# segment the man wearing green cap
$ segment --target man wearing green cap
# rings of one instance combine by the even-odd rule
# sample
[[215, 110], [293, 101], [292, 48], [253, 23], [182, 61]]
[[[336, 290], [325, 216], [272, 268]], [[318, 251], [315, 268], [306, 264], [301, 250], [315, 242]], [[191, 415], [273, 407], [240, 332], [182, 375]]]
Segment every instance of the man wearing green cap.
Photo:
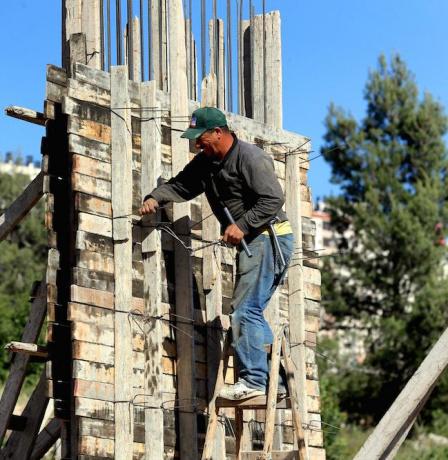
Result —
[[[273, 342], [272, 332], [264, 317], [263, 313], [276, 288], [282, 280], [293, 250], [293, 239], [291, 227], [282, 208], [284, 201], [283, 193], [275, 173], [272, 159], [261, 149], [238, 139], [228, 128], [225, 115], [218, 109], [211, 107], [197, 109], [192, 115], [190, 125], [181, 137], [195, 140], [199, 152], [189, 164], [176, 176], [152, 191], [145, 199], [140, 211], [142, 215], [156, 212], [159, 205], [169, 202], [183, 202], [194, 198], [204, 192], [214, 213], [221, 225], [223, 242], [238, 246], [237, 261], [237, 275], [232, 300], [232, 343], [239, 363], [239, 378], [236, 384], [224, 387], [220, 396], [228, 399], [237, 400], [265, 394], [268, 378], [268, 366], [265, 345]], [[277, 222], [274, 226], [280, 246], [275, 246], [273, 235], [268, 231], [269, 225], [275, 218]], [[247, 244], [250, 255], [239, 246], [243, 239]], [[281, 264], [280, 249], [287, 266]], [[233, 222], [229, 222], [229, 212]]]

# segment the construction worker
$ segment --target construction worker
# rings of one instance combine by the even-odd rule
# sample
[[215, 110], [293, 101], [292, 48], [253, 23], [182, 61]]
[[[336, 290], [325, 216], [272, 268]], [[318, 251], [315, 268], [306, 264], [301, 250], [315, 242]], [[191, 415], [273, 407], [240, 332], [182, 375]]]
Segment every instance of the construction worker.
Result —
[[[155, 213], [159, 206], [168, 202], [181, 202], [190, 200], [204, 192], [215, 215], [221, 224], [223, 241], [238, 247], [237, 260], [237, 275], [233, 293], [231, 322], [232, 330], [232, 343], [238, 360], [239, 376], [237, 383], [225, 386], [220, 393], [220, 397], [236, 400], [265, 394], [268, 380], [268, 365], [265, 345], [273, 342], [272, 332], [264, 317], [263, 313], [277, 286], [282, 280], [293, 250], [293, 237], [291, 227], [282, 208], [284, 201], [282, 190], [275, 173], [272, 159], [261, 149], [238, 139], [228, 128], [225, 115], [217, 108], [205, 107], [193, 112], [189, 127], [180, 137], [195, 140], [199, 152], [179, 174], [154, 190], [146, 197], [140, 210], [141, 215]], [[272, 228], [275, 232], [279, 245], [273, 245]], [[230, 223], [224, 208], [228, 209], [235, 223]], [[248, 253], [240, 248], [243, 238], [247, 245]], [[278, 249], [281, 249], [286, 265], [282, 265]], [[276, 222], [268, 232], [269, 224], [275, 218]]]

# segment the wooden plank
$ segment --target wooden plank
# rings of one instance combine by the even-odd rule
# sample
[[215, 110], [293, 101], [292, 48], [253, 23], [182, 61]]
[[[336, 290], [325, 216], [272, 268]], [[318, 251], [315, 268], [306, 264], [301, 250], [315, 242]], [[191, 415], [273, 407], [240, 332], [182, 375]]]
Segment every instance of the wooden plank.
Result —
[[354, 458], [354, 460], [390, 458], [390, 452], [398, 449], [400, 443], [404, 441], [403, 433], [409, 430], [421, 409], [437, 383], [441, 375], [448, 366], [448, 329], [446, 329], [396, 399], [370, 435]]
[[107, 162], [99, 161], [99, 160], [90, 158], [85, 156], [74, 154], [72, 157], [72, 171], [85, 175], [101, 179], [110, 181], [111, 177], [111, 164]]
[[91, 120], [83, 119], [79, 117], [71, 115], [68, 120], [67, 132], [70, 134], [75, 134], [91, 140], [109, 144], [111, 137], [111, 127], [105, 124], [96, 122]]
[[112, 112], [111, 124], [112, 134], [111, 144], [112, 150], [112, 193], [113, 227], [115, 274], [115, 378], [114, 387], [115, 409], [115, 447], [114, 454], [116, 459], [125, 460], [132, 457], [133, 426], [133, 414], [129, 413], [128, 406], [134, 395], [133, 389], [130, 384], [132, 373], [132, 331], [126, 314], [132, 309], [131, 303], [132, 297], [132, 217], [132, 144], [130, 100], [128, 90], [128, 70], [126, 66], [117, 66], [111, 68], [111, 106], [115, 108]]
[[[290, 343], [295, 345], [291, 348], [291, 357], [294, 364], [294, 374], [298, 395], [298, 402], [300, 409], [300, 417], [303, 423], [307, 423], [308, 419], [307, 410], [306, 383], [306, 363], [305, 355], [306, 351], [305, 342], [305, 308], [304, 293], [303, 268], [303, 262], [302, 260], [297, 264], [292, 264], [288, 271], [289, 328], [289, 335]], [[302, 248], [302, 221], [300, 211], [301, 207], [299, 165], [299, 160], [298, 155], [289, 155], [286, 159], [286, 189], [285, 193], [286, 205], [286, 212], [291, 223], [295, 239], [295, 243], [298, 248]]]
[[302, 427], [303, 421], [300, 413], [299, 400], [297, 393], [297, 385], [295, 379], [295, 366], [291, 358], [291, 348], [285, 336], [283, 336], [281, 344], [285, 367], [285, 370], [287, 378], [287, 385], [290, 396], [290, 402], [292, 410], [292, 419], [295, 432], [295, 441], [297, 445], [299, 454], [299, 460], [308, 460], [308, 454], [306, 434]]
[[46, 378], [44, 369], [41, 375], [40, 379], [21, 415], [26, 418], [27, 422], [24, 431], [13, 431], [9, 437], [5, 447], [1, 453], [2, 458], [24, 459], [28, 458], [31, 453], [43, 419], [48, 402], [48, 398], [46, 395]]
[[26, 188], [22, 193], [6, 210], [0, 217], [0, 241], [3, 241], [6, 237], [34, 206], [40, 199], [43, 193], [43, 179], [44, 175], [41, 171], [30, 184]]
[[75, 153], [107, 162], [111, 162], [110, 144], [99, 141], [85, 138], [76, 134], [69, 134], [69, 152]]
[[132, 45], [132, 50], [133, 76], [133, 81], [138, 82], [142, 82], [142, 74], [141, 51], [141, 46], [142, 46], [140, 38], [140, 18], [135, 17], [131, 20], [133, 21], [133, 25], [132, 32], [133, 30]]
[[[10, 418], [14, 409], [24, 380], [29, 359], [29, 355], [16, 355], [12, 361], [8, 377], [4, 386], [0, 402], [0, 443], [3, 441]], [[41, 283], [31, 306], [29, 319], [25, 326], [22, 337], [22, 342], [34, 342], [38, 339], [46, 311], [46, 287], [45, 283]]]
[[[169, 47], [170, 101], [172, 124], [171, 138], [173, 175], [181, 171], [189, 159], [189, 140], [180, 138], [180, 130], [187, 129], [188, 105], [188, 87], [186, 75], [185, 33], [181, 0], [170, 1], [169, 16]], [[175, 326], [180, 330], [176, 335], [177, 350], [178, 398], [182, 401], [194, 401], [196, 397], [196, 388], [194, 359], [194, 327], [190, 324], [186, 324], [183, 319]], [[192, 277], [192, 265], [190, 256], [180, 244], [176, 242], [175, 249], [175, 284], [176, 314], [184, 318], [193, 318]], [[188, 460], [196, 460], [198, 456], [197, 435], [197, 417], [193, 407], [187, 407], [179, 413], [179, 446], [180, 458]], [[174, 203], [173, 208], [174, 231], [178, 234], [190, 235], [189, 220], [191, 205], [187, 203]], [[190, 238], [186, 236], [183, 241], [189, 245]]]
[[[222, 284], [221, 261], [221, 251], [215, 251], [213, 247], [204, 248], [202, 261], [203, 287], [205, 294], [206, 322], [207, 326], [217, 326], [221, 325], [222, 307]], [[216, 328], [207, 327], [207, 378], [209, 400], [208, 409], [209, 414], [216, 414], [214, 392], [217, 382], [224, 342], [223, 334]], [[225, 460], [225, 427], [221, 424], [216, 424], [215, 432], [212, 439], [207, 438], [207, 448], [203, 447], [206, 454], [217, 460]], [[202, 91], [202, 103], [206, 106], [216, 106], [216, 80], [214, 76], [210, 75], [203, 80]], [[206, 240], [217, 240], [220, 236], [220, 225], [216, 218], [212, 217], [202, 222], [202, 238]], [[211, 215], [211, 208], [204, 194], [202, 200], [202, 217]]]
[[108, 237], [112, 237], [112, 220], [110, 219], [85, 213], [78, 213], [78, 230], [103, 236]]
[[80, 192], [75, 194], [75, 208], [77, 211], [92, 214], [110, 218], [112, 217], [112, 206], [110, 201], [105, 199], [100, 198]]
[[30, 456], [30, 460], [38, 460], [43, 458], [48, 451], [54, 444], [59, 438], [61, 434], [61, 422], [59, 419], [53, 418], [47, 424], [40, 432], [37, 438]]
[[101, 69], [102, 55], [100, 30], [103, 26], [100, 20], [101, 16], [100, 11], [100, 0], [83, 0], [81, 15], [82, 13], [81, 31], [86, 35], [86, 52], [87, 60], [86, 64], [91, 67], [97, 69]]
[[47, 119], [43, 113], [39, 112], [29, 109], [17, 106], [8, 106], [5, 110], [5, 114], [12, 117], [35, 124], [42, 126], [45, 126]]
[[34, 356], [42, 358], [48, 358], [48, 351], [46, 347], [42, 346], [32, 343], [27, 343], [14, 341], [9, 343], [4, 346], [5, 349], [12, 353], [17, 353], [26, 354], [30, 356]]
[[[213, 96], [216, 102], [213, 106], [220, 108], [222, 111], [225, 107], [225, 85], [224, 62], [224, 24], [222, 19], [216, 19], [218, 20], [211, 19], [209, 22], [209, 33], [210, 55], [210, 76], [216, 80], [216, 94]], [[216, 43], [216, 38], [218, 39]]]
[[[272, 451], [271, 455], [268, 459], [275, 460], [293, 460], [297, 459], [297, 451]], [[260, 451], [242, 451], [241, 454], [241, 460], [258, 460], [268, 458], [261, 455], [264, 454]]]
[[72, 343], [72, 356], [74, 360], [88, 360], [88, 361], [114, 365], [114, 349], [112, 346], [108, 346], [101, 344], [96, 344], [75, 340]]
[[[149, 460], [157, 460], [163, 457], [164, 448], [163, 431], [163, 412], [161, 408], [162, 398], [162, 387], [161, 383], [162, 369], [162, 323], [152, 319], [147, 337], [145, 352], [145, 384], [144, 388], [146, 409], [145, 410], [145, 457]], [[142, 236], [142, 246], [144, 270], [144, 287], [145, 313], [150, 317], [157, 317], [161, 315], [162, 285], [162, 278], [161, 267], [162, 251], [160, 235], [155, 229], [147, 226]], [[161, 174], [161, 149], [160, 120], [143, 121], [146, 117], [142, 116], [141, 135], [142, 139], [141, 154], [142, 169], [141, 180], [141, 197], [147, 196], [156, 185]], [[142, 107], [153, 107], [157, 110], [159, 106], [156, 100], [156, 81], [151, 81], [142, 85]], [[160, 217], [160, 212], [153, 217], [148, 217], [143, 220], [149, 224], [154, 223], [156, 219]], [[148, 118], [153, 118], [150, 112]]]
[[281, 343], [283, 336], [284, 327], [278, 326], [274, 330], [274, 340], [272, 348], [271, 361], [271, 367], [269, 375], [269, 386], [268, 390], [265, 423], [265, 434], [263, 452], [266, 457], [271, 453], [273, 447], [273, 443], [275, 428], [275, 419], [277, 394], [279, 375], [279, 371], [281, 347]]
[[[226, 116], [231, 127], [237, 132], [250, 132], [253, 138], [261, 139], [267, 143], [283, 143], [283, 149], [292, 149], [297, 148], [309, 140], [307, 137], [282, 129], [276, 128], [249, 118], [243, 117], [237, 114], [226, 112]], [[89, 67], [79, 64], [75, 65], [76, 77], [79, 81], [94, 83], [101, 88], [110, 90], [110, 75], [106, 72], [93, 69]], [[157, 91], [157, 99], [161, 104], [161, 110], [170, 110], [170, 100], [167, 94], [161, 91]], [[131, 102], [138, 104], [140, 100], [137, 84], [133, 82], [129, 82]], [[188, 112], [191, 112], [200, 107], [198, 101], [188, 101]], [[52, 66], [52, 73], [63, 82], [64, 76], [61, 69], [57, 69]], [[308, 163], [301, 163], [302, 170]]]
[[263, 65], [264, 63], [264, 42], [263, 38], [264, 34], [263, 27], [263, 15], [256, 15], [253, 19], [251, 26], [251, 41], [252, 79], [251, 84], [252, 106], [252, 118], [261, 122], [265, 122], [265, 94]]
[[282, 128], [282, 73], [281, 36], [280, 11], [273, 11], [265, 15], [265, 19], [266, 29], [265, 33], [266, 39], [266, 53], [265, 57], [266, 63], [266, 80], [265, 87], [266, 91], [265, 100], [266, 111], [264, 119], [267, 124], [278, 128]]

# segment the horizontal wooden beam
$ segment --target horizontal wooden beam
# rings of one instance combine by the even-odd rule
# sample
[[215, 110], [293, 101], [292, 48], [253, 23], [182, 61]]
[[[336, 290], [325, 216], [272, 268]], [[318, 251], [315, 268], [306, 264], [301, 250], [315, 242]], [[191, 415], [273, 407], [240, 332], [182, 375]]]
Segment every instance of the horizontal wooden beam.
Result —
[[[237, 407], [241, 409], [266, 409], [267, 400], [267, 396], [256, 396], [251, 398], [240, 400], [235, 401], [222, 398], [217, 398], [216, 403], [216, 407]], [[280, 409], [291, 408], [290, 400], [285, 398], [277, 398], [277, 408]]]
[[25, 216], [39, 200], [43, 194], [43, 181], [44, 175], [41, 171], [24, 191], [10, 206], [0, 217], [0, 241], [4, 240], [6, 237]]
[[35, 111], [34, 110], [17, 106], [8, 106], [5, 110], [5, 114], [12, 117], [35, 124], [45, 126], [48, 119], [47, 119], [43, 113]]
[[241, 454], [241, 460], [261, 460], [265, 459], [276, 460], [295, 460], [298, 456], [298, 451], [273, 451], [267, 456], [261, 451], [242, 451]]
[[5, 349], [11, 352], [16, 353], [21, 353], [42, 358], [48, 358], [49, 354], [47, 348], [33, 343], [29, 343], [19, 342], [14, 341], [5, 345]]

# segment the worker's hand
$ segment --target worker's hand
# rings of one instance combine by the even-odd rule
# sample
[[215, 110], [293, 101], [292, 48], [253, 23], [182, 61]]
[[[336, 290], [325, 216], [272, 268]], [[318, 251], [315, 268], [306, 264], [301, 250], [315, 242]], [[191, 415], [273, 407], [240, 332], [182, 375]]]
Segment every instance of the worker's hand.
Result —
[[229, 243], [234, 245], [238, 245], [241, 241], [243, 239], [244, 235], [243, 231], [235, 224], [230, 224], [226, 229], [222, 238], [224, 242]]
[[145, 201], [139, 210], [140, 215], [152, 214], [156, 213], [159, 206], [158, 201], [153, 198], [150, 197]]

